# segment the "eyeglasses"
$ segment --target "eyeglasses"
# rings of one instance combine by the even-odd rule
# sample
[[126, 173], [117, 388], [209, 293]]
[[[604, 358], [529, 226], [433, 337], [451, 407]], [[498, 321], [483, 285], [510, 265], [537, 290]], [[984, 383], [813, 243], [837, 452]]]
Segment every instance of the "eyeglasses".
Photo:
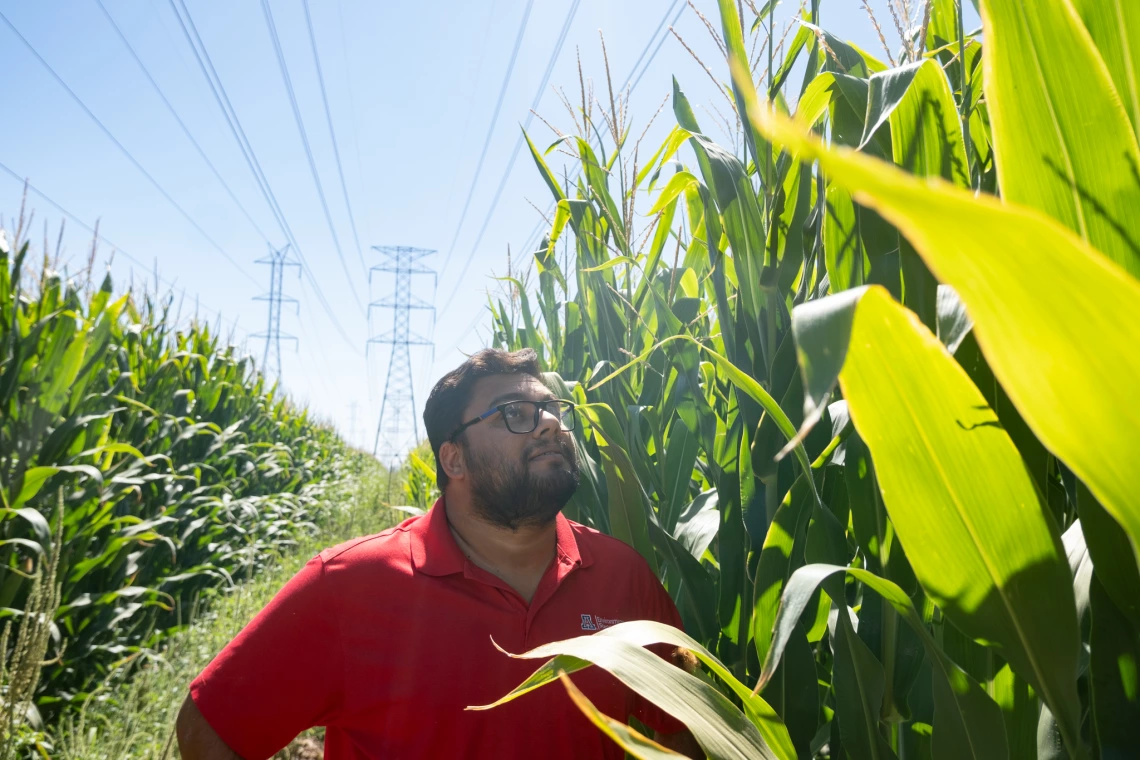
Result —
[[498, 412], [502, 414], [505, 425], [510, 432], [517, 434], [527, 434], [533, 432], [538, 426], [542, 411], [547, 411], [559, 420], [561, 430], [570, 431], [574, 429], [575, 419], [574, 415], [575, 403], [568, 401], [555, 399], [544, 401], [536, 401], [522, 400], [509, 402], [495, 406], [477, 417], [461, 425], [447, 440], [452, 441], [467, 428], [488, 418]]

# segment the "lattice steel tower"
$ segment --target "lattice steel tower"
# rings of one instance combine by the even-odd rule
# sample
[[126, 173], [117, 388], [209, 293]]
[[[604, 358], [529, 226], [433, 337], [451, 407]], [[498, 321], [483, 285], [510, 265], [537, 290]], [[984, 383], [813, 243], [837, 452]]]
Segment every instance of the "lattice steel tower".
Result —
[[415, 444], [419, 442], [410, 355], [410, 346], [433, 346], [433, 341], [411, 331], [411, 312], [416, 309], [430, 312], [434, 329], [434, 306], [412, 293], [412, 275], [432, 275], [434, 288], [435, 271], [420, 264], [422, 260], [437, 251], [399, 246], [372, 246], [374, 250], [386, 257], [384, 263], [372, 267], [369, 272], [370, 285], [373, 272], [388, 272], [394, 274], [394, 287], [392, 295], [370, 302], [368, 312], [370, 320], [373, 308], [392, 309], [393, 315], [392, 330], [369, 338], [368, 344], [388, 344], [392, 345], [374, 446], [374, 455], [391, 468], [409, 443]]
[[254, 338], [264, 338], [266, 342], [263, 357], [262, 372], [268, 373], [271, 355], [276, 365], [276, 377], [279, 382], [281, 378], [281, 340], [290, 340], [297, 344], [297, 337], [281, 333], [281, 307], [284, 302], [296, 305], [299, 314], [299, 302], [294, 298], [282, 294], [284, 272], [287, 267], [296, 267], [300, 276], [300, 264], [288, 258], [289, 247], [287, 243], [282, 249], [269, 248], [270, 252], [268, 257], [256, 261], [255, 263], [270, 265], [270, 287], [268, 293], [258, 296], [253, 299], [269, 302], [267, 332], [250, 335]]

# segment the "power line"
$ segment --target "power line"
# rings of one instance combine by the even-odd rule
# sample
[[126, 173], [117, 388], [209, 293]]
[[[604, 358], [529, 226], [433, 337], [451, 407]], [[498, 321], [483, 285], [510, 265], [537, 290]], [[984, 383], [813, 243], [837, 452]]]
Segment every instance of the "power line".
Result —
[[[477, 95], [477, 87], [480, 80], [490, 37], [489, 33], [495, 18], [496, 0], [492, 0], [487, 5], [487, 15], [486, 22], [481, 34], [476, 39], [483, 40], [468, 91], [467, 99], [462, 120], [456, 122], [460, 130], [465, 129], [470, 122]], [[447, 195], [443, 208], [450, 208], [458, 177], [457, 173], [452, 172]], [[454, 140], [454, 157], [450, 164], [457, 165], [463, 153], [463, 142], [459, 140]]]
[[212, 246], [244, 276], [256, 284], [257, 280], [241, 266], [214, 240], [156, 180], [111, 132], [86, 104], [79, 97], [2, 12], [0, 12], [0, 19], [15, 35], [74, 101], [95, 123], [107, 138], [111, 140], [124, 155], [148, 180], [159, 192]]
[[[108, 239], [93, 227], [71, 212], [5, 164], [0, 161], [0, 169], [44, 200], [66, 217], [93, 235], [93, 237], [107, 245], [113, 250], [137, 265], [145, 271], [149, 269], [148, 265]], [[222, 312], [201, 302], [196, 293], [196, 302], [203, 308], [223, 320]], [[174, 282], [163, 278], [158, 278], [173, 291], [177, 287]], [[246, 331], [239, 327], [236, 320], [230, 320], [234, 329], [246, 333]], [[185, 295], [185, 288], [179, 288], [180, 292]]]
[[[669, 26], [675, 25], [686, 7], [680, 0], [674, 0], [673, 4], [666, 11], [646, 46], [643, 49], [633, 66], [630, 74], [622, 85], [622, 89], [629, 85], [632, 78], [645, 56], [654, 39], [661, 33], [669, 14], [678, 4], [682, 6]], [[662, 46], [668, 35], [664, 34], [661, 38], [656, 47], [635, 81], [632, 82], [632, 88], [636, 89], [637, 85]]]
[[272, 13], [268, 0], [262, 0], [261, 4], [279, 67], [315, 185], [336, 251], [353, 297], [361, 311], [364, 312], [364, 307], [357, 294], [339, 240], [319, 175], [300, 111], [299, 106], [288, 70]]
[[303, 0], [303, 4], [321, 95], [330, 135], [339, 177], [354, 240], [362, 268], [368, 269], [364, 260], [347, 187], [326, 89], [308, 0]]
[[[338, 19], [342, 44], [341, 51], [349, 103], [349, 122], [351, 126], [358, 174], [358, 178], [367, 188], [368, 184], [363, 169], [356, 118], [356, 110], [352, 82], [351, 70], [349, 62], [348, 44], [343, 17], [343, 0], [337, 0]], [[368, 219], [368, 231], [371, 236], [371, 215]]]
[[[198, 32], [188, 8], [182, 0], [177, 0], [183, 11], [180, 13], [175, 0], [168, 0], [173, 12], [217, 103], [263, 195], [284, 235], [289, 242], [293, 243], [299, 257], [304, 258], [289, 226], [247, 137], [206, 48]], [[187, 16], [183, 20], [182, 12]]]
[[[675, 25], [686, 7], [681, 0], [675, 0], [666, 11], [654, 32], [647, 42], [620, 88], [624, 90], [628, 87], [633, 91], [657, 55], [668, 35], [662, 35], [655, 48], [653, 43], [661, 33], [671, 13], [680, 6], [670, 25]], [[440, 313], [441, 318], [452, 303], [469, 265], [481, 241], [483, 233], [497, 205], [501, 192], [523, 142], [523, 138], [520, 134], [511, 158], [492, 203], [491, 208], [485, 216], [483, 227], [456, 283], [450, 295], [445, 301]], [[527, 272], [534, 258], [529, 255], [545, 223], [545, 219], [540, 219], [526, 240], [522, 249], [526, 259]], [[457, 347], [474, 329], [477, 322], [473, 322], [448, 352]], [[569, 22], [568, 18], [556, 49], [560, 49]], [[534, 113], [530, 113], [523, 128], [524, 134], [531, 121]], [[539, 91], [539, 96], [536, 96], [536, 103], [546, 85], [545, 80]], [[548, 66], [546, 79], [548, 80], [554, 57]], [[645, 58], [651, 47], [653, 51], [647, 61]], [[637, 68], [645, 61], [639, 73]], [[532, 111], [536, 109], [538, 105], [533, 105]]]
[[[638, 67], [656, 38], [664, 26], [669, 14], [680, 4], [680, 8], [670, 23], [670, 27], [676, 24], [687, 6], [679, 0], [674, 0], [673, 4], [667, 10], [661, 21], [639, 56], [630, 73], [621, 86], [622, 91], [629, 85], [631, 94], [637, 86], [660, 50], [669, 34], [662, 35], [652, 53], [641, 69], [640, 73], [636, 72]], [[533, 263], [533, 257], [529, 255], [547, 221], [540, 218], [522, 247], [523, 254], [528, 256], [526, 260], [527, 272]], [[577, 166], [575, 172], [575, 179], [580, 175], [581, 167]], [[547, 217], [553, 212], [554, 204], [550, 205]]]
[[94, 0], [118, 36], [157, 94], [180, 127], [182, 131], [238, 208], [262, 238], [269, 242], [267, 236], [235, 194], [205, 153], [202, 147], [194, 137], [138, 54], [101, 0]]
[[545, 72], [526, 117], [521, 133], [517, 139], [510, 158], [502, 175], [489, 209], [484, 215], [482, 224], [478, 234], [450, 295], [445, 301], [441, 312], [441, 316], [448, 310], [478, 249], [506, 185], [523, 143], [525, 132], [529, 128], [549, 81], [573, 20], [580, 4], [580, 0], [573, 0], [564, 22], [558, 39], [549, 59]]
[[[276, 219], [284, 236], [292, 245], [302, 265], [302, 271], [309, 280], [320, 304], [338, 332], [353, 352], [359, 354], [356, 344], [348, 335], [330, 306], [309, 266], [301, 248], [288, 224], [240, 122], [205, 46], [198, 32], [184, 0], [168, 0], [175, 16], [223, 115], [265, 199]], [[183, 9], [180, 13], [178, 5]]]
[[528, 0], [516, 37], [514, 46], [500, 90], [496, 104], [472, 182], [445, 259], [439, 270], [441, 275], [445, 272], [451, 257], [474, 193], [489, 147], [522, 41], [533, 5], [534, 0]]

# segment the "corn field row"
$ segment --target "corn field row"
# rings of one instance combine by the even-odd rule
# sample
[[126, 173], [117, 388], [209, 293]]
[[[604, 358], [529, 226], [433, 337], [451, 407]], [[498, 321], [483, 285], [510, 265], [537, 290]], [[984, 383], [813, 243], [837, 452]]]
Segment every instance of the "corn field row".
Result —
[[[28, 657], [33, 626], [17, 624], [21, 636], [31, 636], [23, 648], [9, 641], [2, 730], [33, 730], [85, 699], [118, 669], [155, 651], [164, 638], [184, 628], [203, 589], [240, 583], [314, 529], [321, 516], [323, 489], [346, 474], [345, 446], [338, 437], [268, 386], [251, 362], [203, 323], [175, 330], [170, 300], [114, 292], [109, 276], [97, 287], [66, 281], [50, 266], [29, 261], [26, 241], [15, 248], [0, 247], [0, 478], [3, 513], [0, 529], [0, 615], [10, 621], [51, 620], [38, 639], [42, 652]], [[34, 669], [45, 661], [37, 686]], [[44, 604], [54, 585], [55, 603]]]

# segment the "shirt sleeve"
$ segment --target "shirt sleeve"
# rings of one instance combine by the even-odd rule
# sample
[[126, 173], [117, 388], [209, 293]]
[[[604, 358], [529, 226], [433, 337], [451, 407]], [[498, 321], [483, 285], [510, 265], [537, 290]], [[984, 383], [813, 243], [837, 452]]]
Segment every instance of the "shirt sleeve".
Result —
[[[638, 597], [646, 602], [640, 619], [658, 621], [684, 631], [680, 615], [671, 597], [647, 565], [643, 565], [643, 569]], [[649, 701], [635, 693], [634, 709], [633, 714], [648, 727], [663, 734], [674, 734], [686, 729], [685, 725]], [[671, 654], [674, 648], [670, 645], [653, 645], [649, 649], [671, 663]]]
[[328, 592], [323, 560], [318, 556], [309, 561], [277, 594], [269, 604], [234, 638], [190, 685], [190, 694], [196, 706], [221, 739], [244, 760], [263, 760], [272, 756], [304, 729], [333, 722], [342, 702], [344, 675], [339, 627]]

